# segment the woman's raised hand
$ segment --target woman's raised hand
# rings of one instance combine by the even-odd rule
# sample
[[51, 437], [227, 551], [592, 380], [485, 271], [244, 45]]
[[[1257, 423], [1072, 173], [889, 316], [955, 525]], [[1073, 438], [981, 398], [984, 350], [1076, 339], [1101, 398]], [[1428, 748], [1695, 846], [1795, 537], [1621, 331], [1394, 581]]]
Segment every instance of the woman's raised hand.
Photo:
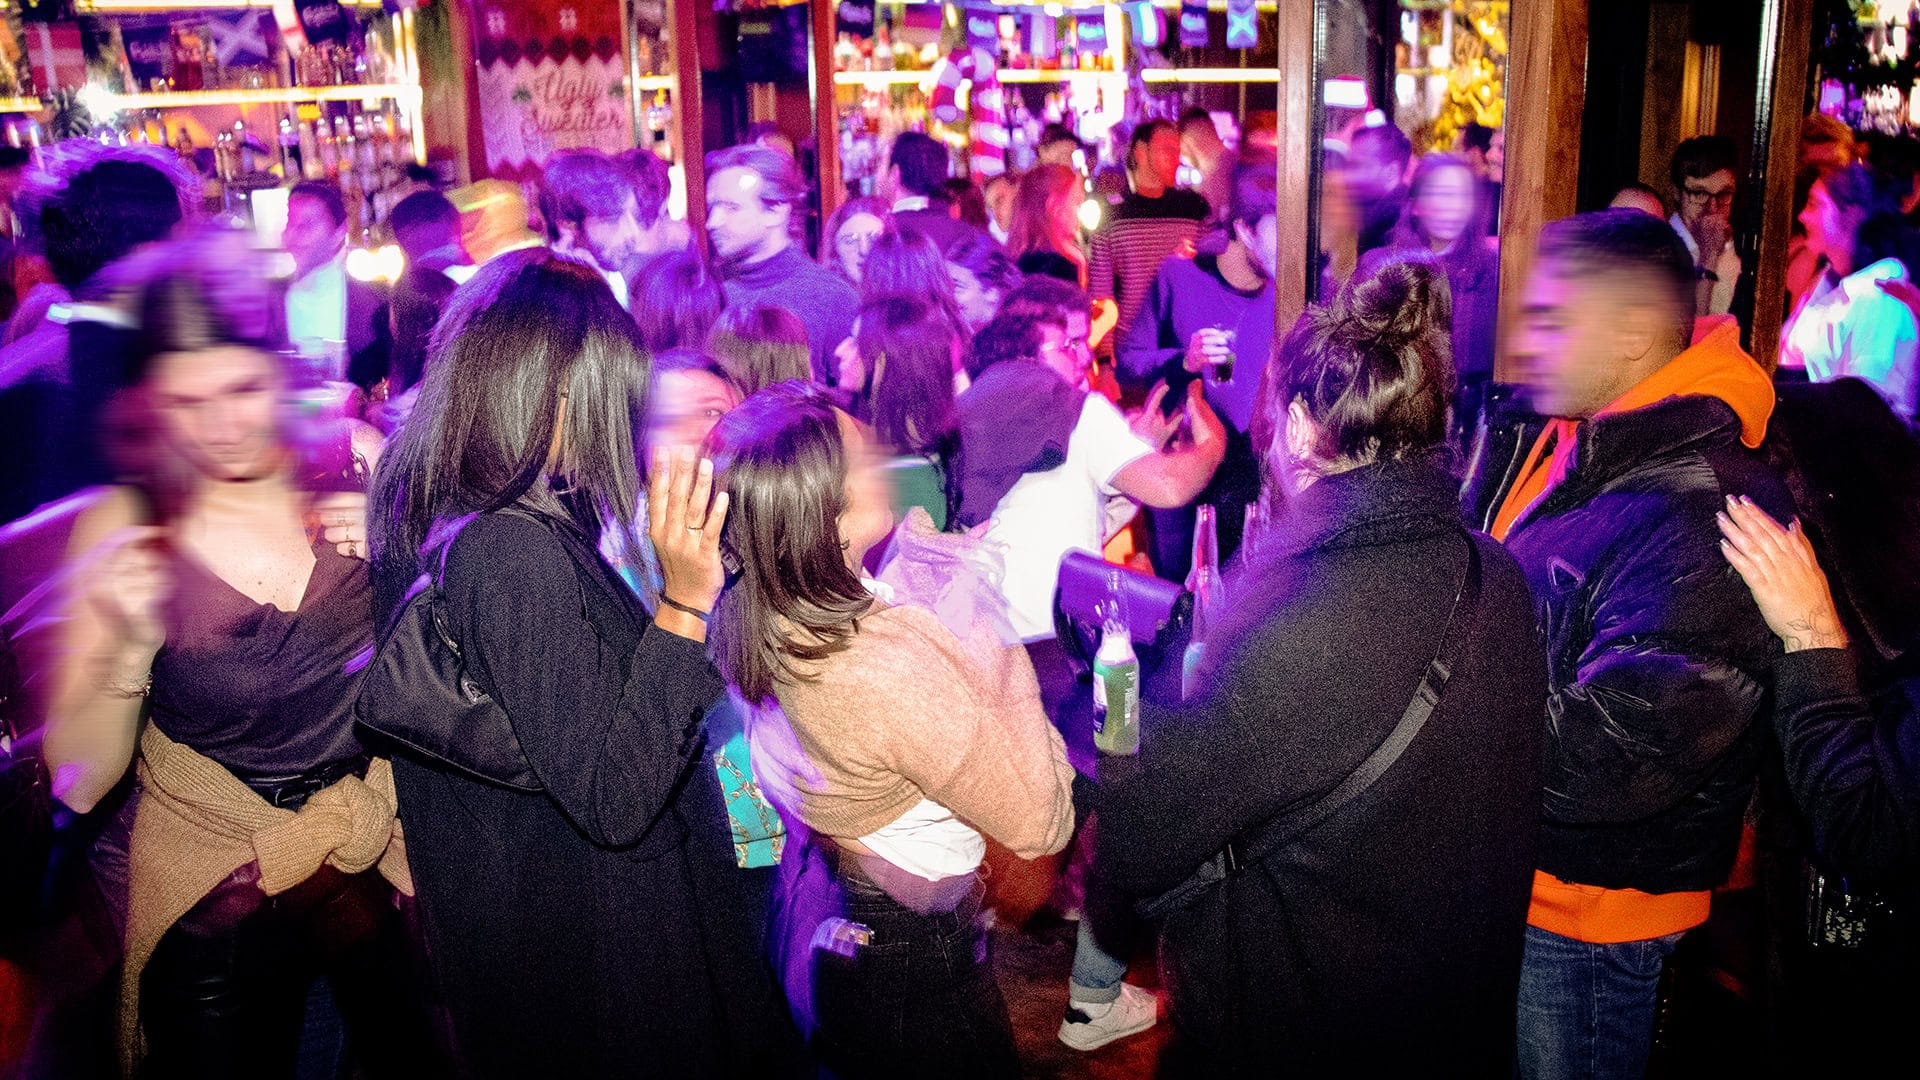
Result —
[[1784, 528], [1744, 497], [1728, 497], [1726, 510], [1719, 515], [1723, 552], [1747, 584], [1762, 615], [1789, 652], [1815, 648], [1844, 648], [1848, 642], [1827, 580], [1798, 521]]
[[677, 451], [656, 450], [653, 454], [649, 480], [649, 536], [662, 572], [664, 596], [671, 601], [667, 608], [692, 608], [704, 613], [711, 611], [725, 583], [725, 571], [718, 548], [729, 505], [728, 493], [713, 494], [713, 463], [690, 449]]

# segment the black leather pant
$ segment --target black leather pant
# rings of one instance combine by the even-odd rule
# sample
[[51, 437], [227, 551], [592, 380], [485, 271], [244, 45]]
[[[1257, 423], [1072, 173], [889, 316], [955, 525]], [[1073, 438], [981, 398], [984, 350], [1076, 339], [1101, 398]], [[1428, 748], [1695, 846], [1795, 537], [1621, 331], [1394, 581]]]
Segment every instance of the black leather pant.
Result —
[[289, 891], [269, 898], [258, 889], [256, 868], [248, 865], [213, 891], [164, 935], [141, 975], [141, 1012], [148, 1050], [140, 1074], [148, 1078], [294, 1078], [308, 990], [316, 978], [327, 978], [345, 1025], [352, 1062], [367, 1076], [432, 1077], [446, 1072], [438, 1060], [415, 947], [392, 888], [375, 872], [347, 875], [328, 867]]

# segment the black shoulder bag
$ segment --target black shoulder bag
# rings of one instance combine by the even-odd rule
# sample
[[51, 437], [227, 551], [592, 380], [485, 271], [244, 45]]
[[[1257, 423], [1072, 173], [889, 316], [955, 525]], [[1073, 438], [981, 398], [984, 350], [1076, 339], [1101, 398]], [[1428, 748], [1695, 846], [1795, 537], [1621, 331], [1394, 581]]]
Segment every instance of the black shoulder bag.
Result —
[[[419, 758], [491, 784], [523, 792], [544, 791], [533, 772], [505, 710], [471, 676], [461, 648], [452, 631], [441, 585], [454, 537], [449, 537], [441, 549], [438, 570], [424, 573], [416, 581], [378, 645], [363, 682], [355, 712], [359, 727]], [[369, 718], [368, 701], [381, 702]]]
[[1174, 889], [1136, 903], [1136, 911], [1144, 918], [1155, 920], [1194, 904], [1209, 891], [1297, 839], [1360, 796], [1396, 763], [1431, 717], [1452, 674], [1458, 648], [1460, 615], [1477, 607], [1481, 586], [1481, 557], [1472, 535], [1461, 529], [1467, 545], [1467, 563], [1434, 656], [1425, 669], [1411, 699], [1395, 729], [1353, 772], [1319, 799], [1285, 813], [1237, 836]]

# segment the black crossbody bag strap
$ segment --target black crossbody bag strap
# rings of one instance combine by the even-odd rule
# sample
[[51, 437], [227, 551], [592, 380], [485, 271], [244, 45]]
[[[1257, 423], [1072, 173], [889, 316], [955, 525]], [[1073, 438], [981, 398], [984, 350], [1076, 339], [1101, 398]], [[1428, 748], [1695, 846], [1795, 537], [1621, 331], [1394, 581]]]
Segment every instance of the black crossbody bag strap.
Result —
[[1254, 829], [1241, 833], [1173, 890], [1139, 902], [1135, 908], [1143, 918], [1156, 919], [1190, 905], [1212, 887], [1242, 872], [1333, 815], [1367, 790], [1399, 760], [1435, 711], [1457, 660], [1462, 614], [1477, 607], [1481, 589], [1481, 557], [1472, 535], [1461, 529], [1467, 548], [1466, 565], [1433, 659], [1428, 663], [1399, 722], [1387, 738], [1340, 783], [1317, 800], [1283, 814]]

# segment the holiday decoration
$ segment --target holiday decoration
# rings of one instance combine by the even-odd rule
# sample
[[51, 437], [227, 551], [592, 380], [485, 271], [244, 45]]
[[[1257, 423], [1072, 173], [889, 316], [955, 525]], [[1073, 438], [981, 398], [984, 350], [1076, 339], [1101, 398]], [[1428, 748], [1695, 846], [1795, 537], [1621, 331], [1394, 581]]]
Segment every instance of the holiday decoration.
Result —
[[972, 174], [978, 179], [1005, 173], [1009, 139], [1003, 93], [999, 84], [993, 55], [986, 48], [960, 49], [938, 61], [933, 71], [934, 84], [929, 101], [930, 110], [935, 119], [947, 124], [959, 123], [964, 113], [957, 102], [961, 84], [969, 84], [969, 103], [965, 113], [968, 119]]

